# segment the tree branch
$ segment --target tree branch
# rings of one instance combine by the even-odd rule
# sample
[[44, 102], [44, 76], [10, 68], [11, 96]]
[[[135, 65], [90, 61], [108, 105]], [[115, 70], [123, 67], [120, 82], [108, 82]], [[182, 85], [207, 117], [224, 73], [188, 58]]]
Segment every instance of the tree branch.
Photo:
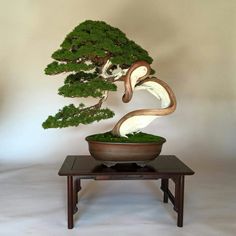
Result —
[[101, 107], [103, 103], [104, 102], [105, 102], [108, 96], [108, 91], [104, 91], [104, 94], [97, 104], [96, 104], [90, 107], [92, 108], [93, 108], [93, 107], [97, 109], [101, 108]]
[[111, 74], [108, 74], [107, 72], [112, 65], [111, 61], [108, 59], [104, 65], [103, 64], [102, 70], [100, 76], [102, 77], [106, 80], [112, 82], [114, 82], [118, 80], [127, 73], [128, 69], [122, 69], [118, 64], [117, 67], [115, 70], [113, 70]]

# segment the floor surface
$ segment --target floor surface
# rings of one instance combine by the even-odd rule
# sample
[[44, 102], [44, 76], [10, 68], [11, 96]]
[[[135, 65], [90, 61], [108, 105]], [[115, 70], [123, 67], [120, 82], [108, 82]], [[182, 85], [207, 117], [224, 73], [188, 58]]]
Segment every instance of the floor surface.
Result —
[[23, 235], [44, 236], [81, 235], [79, 236], [102, 235], [122, 236], [155, 235], [194, 235], [213, 236], [236, 235], [236, 200], [235, 174], [232, 166], [217, 166], [209, 168], [189, 165], [196, 171], [195, 176], [186, 176], [184, 220], [184, 227], [179, 229], [176, 225], [176, 215], [170, 203], [166, 204], [162, 203], [162, 193], [159, 189], [160, 181], [100, 181], [82, 180], [82, 190], [79, 194], [79, 212], [75, 217], [75, 228], [67, 231], [66, 210], [66, 178], [57, 176], [60, 163], [47, 165], [39, 164], [28, 165], [24, 164], [15, 165], [9, 164], [0, 166], [0, 236], [19, 236]]

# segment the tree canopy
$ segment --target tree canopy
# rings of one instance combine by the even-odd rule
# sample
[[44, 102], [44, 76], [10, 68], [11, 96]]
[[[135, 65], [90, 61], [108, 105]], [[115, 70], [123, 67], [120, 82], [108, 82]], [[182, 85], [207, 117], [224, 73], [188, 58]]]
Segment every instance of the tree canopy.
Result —
[[[148, 54], [148, 52], [131, 40], [130, 41], [120, 29], [113, 27], [102, 21], [97, 21], [87, 20], [75, 27], [73, 31], [68, 34], [58, 49], [52, 55], [54, 61], [45, 68], [45, 74], [50, 75], [54, 75], [62, 73], [71, 73], [65, 78], [64, 85], [58, 89], [58, 94], [67, 97], [89, 97], [100, 98], [99, 103], [94, 106], [88, 107], [83, 106], [76, 107], [72, 105], [67, 106], [62, 109], [54, 116], [49, 116], [47, 120], [43, 123], [43, 128], [58, 128], [72, 126], [76, 126], [80, 124], [87, 124], [114, 116], [114, 112], [108, 109], [101, 109], [101, 105], [105, 95], [109, 91], [116, 91], [116, 86], [114, 83], [114, 72], [117, 68], [121, 69], [128, 69], [134, 62], [142, 60], [152, 64], [152, 59]], [[110, 63], [105, 76], [103, 69], [107, 62]]]

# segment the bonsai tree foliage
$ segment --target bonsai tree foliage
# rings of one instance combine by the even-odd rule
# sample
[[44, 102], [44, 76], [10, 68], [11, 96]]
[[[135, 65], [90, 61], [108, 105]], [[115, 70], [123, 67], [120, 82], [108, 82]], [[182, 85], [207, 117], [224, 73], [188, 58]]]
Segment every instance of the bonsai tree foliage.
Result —
[[153, 60], [148, 54], [148, 52], [131, 40], [129, 40], [123, 32], [101, 21], [96, 21], [88, 20], [75, 27], [73, 31], [68, 34], [58, 49], [51, 56], [55, 60], [46, 67], [45, 72], [48, 75], [54, 75], [63, 73], [67, 73], [63, 86], [58, 89], [58, 94], [67, 97], [90, 97], [97, 98], [98, 102], [95, 105], [87, 107], [82, 103], [77, 107], [71, 104], [60, 109], [58, 113], [53, 116], [49, 116], [43, 123], [43, 128], [60, 128], [92, 123], [92, 122], [110, 118], [114, 116], [114, 112], [107, 108], [102, 108], [102, 104], [107, 98], [109, 91], [116, 91], [115, 81], [124, 81], [125, 93], [122, 99], [125, 102], [130, 102], [134, 89], [145, 89], [162, 101], [162, 109], [143, 109], [131, 112], [124, 116], [115, 126], [112, 131], [113, 135], [126, 137], [127, 134], [137, 132], [142, 128], [146, 126], [159, 115], [165, 115], [174, 111], [176, 106], [176, 101], [173, 93], [168, 85], [154, 77], [150, 78], [148, 76], [154, 73], [150, 66]]

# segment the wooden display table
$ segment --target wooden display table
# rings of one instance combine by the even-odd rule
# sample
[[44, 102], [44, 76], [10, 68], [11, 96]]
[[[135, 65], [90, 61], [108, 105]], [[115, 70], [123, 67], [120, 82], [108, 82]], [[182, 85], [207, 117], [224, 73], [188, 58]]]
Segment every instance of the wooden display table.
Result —
[[[77, 211], [78, 193], [81, 188], [81, 179], [108, 180], [141, 180], [148, 179], [152, 180], [157, 179], [161, 179], [161, 189], [164, 193], [163, 202], [166, 203], [170, 200], [174, 206], [174, 209], [177, 213], [177, 226], [182, 227], [183, 225], [184, 192], [184, 179], [185, 175], [193, 175], [194, 171], [192, 170], [182, 162], [175, 156], [171, 155], [162, 155], [158, 157], [153, 161], [149, 162], [147, 166], [143, 167], [140, 167], [135, 164], [118, 164], [109, 168], [97, 161], [93, 157], [86, 155], [80, 155], [76, 156], [67, 156], [58, 174], [61, 176], [67, 176], [68, 209], [68, 228], [73, 229], [73, 216]], [[168, 186], [170, 178], [175, 183], [175, 193], [172, 194]]]

